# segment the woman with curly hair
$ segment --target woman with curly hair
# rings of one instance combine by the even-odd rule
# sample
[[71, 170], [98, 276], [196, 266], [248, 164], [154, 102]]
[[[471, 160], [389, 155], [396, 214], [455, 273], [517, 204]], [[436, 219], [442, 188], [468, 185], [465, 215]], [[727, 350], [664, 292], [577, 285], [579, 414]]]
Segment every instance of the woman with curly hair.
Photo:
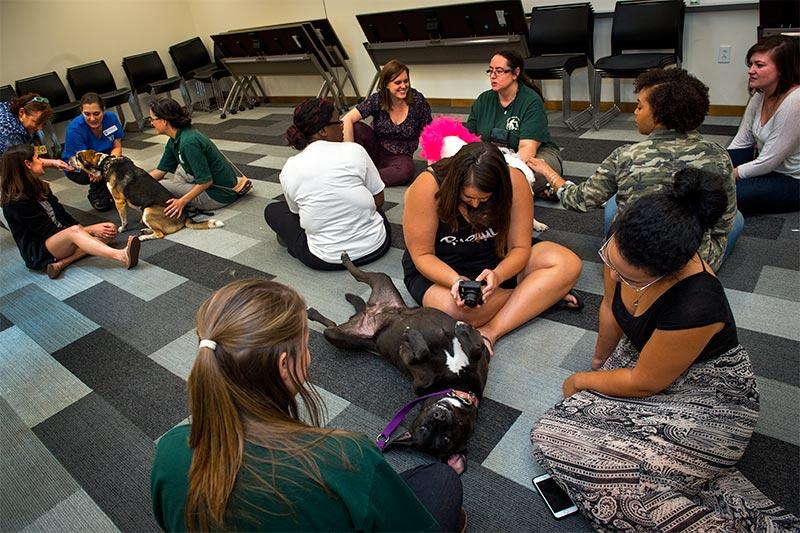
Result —
[[800, 522], [760, 493], [736, 468], [755, 428], [759, 412], [759, 395], [749, 355], [739, 342], [735, 323], [723, 286], [698, 251], [706, 233], [726, 210], [728, 199], [720, 174], [688, 167], [675, 175], [673, 184], [664, 184], [661, 191], [638, 198], [613, 222], [612, 234], [599, 250], [604, 267], [604, 296], [600, 306], [598, 334], [591, 371], [573, 373], [563, 383], [564, 400], [544, 414], [531, 431], [534, 457], [567, 493], [597, 531], [796, 531]]
[[766, 38], [749, 49], [747, 56], [749, 87], [754, 93], [748, 104], [737, 134], [729, 146], [729, 151], [733, 160], [739, 209], [745, 213], [780, 213], [800, 210], [800, 90], [800, 52], [797, 39], [783, 34]]
[[635, 90], [638, 94], [635, 120], [639, 133], [649, 136], [644, 141], [619, 147], [606, 158], [592, 176], [579, 185], [564, 179], [540, 159], [532, 158], [528, 160], [529, 166], [544, 175], [565, 207], [582, 212], [606, 204], [604, 231], [606, 235], [617, 211], [623, 212], [632, 201], [644, 195], [658, 191], [671, 182], [675, 172], [687, 167], [704, 169], [720, 175], [723, 181], [727, 202], [725, 211], [719, 220], [705, 235], [700, 250], [701, 255], [715, 271], [720, 267], [724, 258], [730, 251], [744, 224], [742, 216], [736, 212], [736, 193], [730, 158], [722, 146], [703, 139], [697, 129], [702, 123], [709, 108], [708, 88], [699, 80], [682, 69], [656, 69], [641, 74], [635, 81]]
[[151, 476], [151, 494], [155, 519], [164, 531], [460, 531], [466, 517], [461, 511], [462, 485], [457, 473], [445, 463], [438, 462], [417, 466], [398, 475], [367, 436], [322, 426], [325, 411], [321, 396], [308, 379], [311, 362], [306, 304], [297, 292], [287, 286], [260, 278], [232, 282], [213, 293], [197, 312], [199, 347], [187, 384], [191, 423], [176, 426], [159, 439]]

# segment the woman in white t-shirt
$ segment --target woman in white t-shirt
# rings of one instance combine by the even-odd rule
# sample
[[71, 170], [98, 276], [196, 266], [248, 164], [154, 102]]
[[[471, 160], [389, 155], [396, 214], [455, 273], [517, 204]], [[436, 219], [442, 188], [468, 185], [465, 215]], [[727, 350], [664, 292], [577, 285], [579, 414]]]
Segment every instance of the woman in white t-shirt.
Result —
[[344, 270], [340, 258], [345, 251], [357, 266], [377, 260], [388, 251], [391, 243], [390, 226], [380, 208], [384, 201], [384, 186], [377, 169], [364, 148], [359, 144], [343, 141], [342, 121], [332, 103], [326, 100], [316, 98], [305, 101], [295, 108], [292, 125], [287, 129], [287, 142], [301, 152], [287, 160], [280, 174], [280, 180], [286, 201], [271, 203], [265, 209], [265, 219], [292, 256], [311, 268], [319, 270]]
[[734, 174], [737, 179], [737, 198], [738, 208], [743, 214], [788, 212], [800, 210], [800, 89], [800, 55], [797, 38], [780, 35], [766, 38], [749, 49], [747, 59], [750, 89], [755, 92], [748, 104], [737, 134], [729, 146], [729, 151], [734, 167]]

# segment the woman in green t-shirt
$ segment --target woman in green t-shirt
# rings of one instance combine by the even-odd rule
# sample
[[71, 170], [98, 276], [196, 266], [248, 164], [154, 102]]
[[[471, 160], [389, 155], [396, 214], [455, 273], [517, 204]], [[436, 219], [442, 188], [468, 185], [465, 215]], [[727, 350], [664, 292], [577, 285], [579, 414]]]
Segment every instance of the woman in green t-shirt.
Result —
[[[160, 438], [152, 471], [151, 490], [155, 518], [164, 530], [325, 531], [454, 531], [461, 526], [462, 485], [456, 472], [444, 463], [434, 463], [397, 475], [367, 436], [319, 426], [324, 408], [317, 390], [306, 381], [310, 360], [305, 302], [292, 288], [270, 281], [255, 279], [232, 282], [214, 293], [198, 310], [197, 325], [200, 347], [187, 383], [192, 425], [177, 426]], [[305, 407], [302, 421], [297, 395]]]

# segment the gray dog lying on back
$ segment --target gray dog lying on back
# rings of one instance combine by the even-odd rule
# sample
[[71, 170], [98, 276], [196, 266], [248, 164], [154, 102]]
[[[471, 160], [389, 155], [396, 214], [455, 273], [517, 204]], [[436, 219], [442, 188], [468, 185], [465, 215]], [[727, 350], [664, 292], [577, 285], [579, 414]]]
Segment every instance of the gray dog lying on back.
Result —
[[440, 459], [445, 459], [463, 450], [474, 429], [477, 416], [477, 406], [482, 396], [488, 374], [489, 353], [479, 332], [470, 325], [455, 320], [444, 312], [431, 308], [408, 308], [387, 274], [362, 271], [353, 264], [345, 252], [342, 256], [342, 263], [356, 280], [369, 284], [372, 293], [366, 303], [358, 296], [346, 294], [346, 299], [356, 308], [356, 313], [345, 323], [337, 325], [314, 309], [309, 309], [308, 318], [325, 325], [324, 336], [333, 345], [343, 349], [366, 350], [375, 352], [412, 376], [414, 393], [418, 396], [451, 388], [456, 391], [453, 395], [425, 400], [409, 432], [389, 441], [386, 445], [400, 443], [409, 444]]

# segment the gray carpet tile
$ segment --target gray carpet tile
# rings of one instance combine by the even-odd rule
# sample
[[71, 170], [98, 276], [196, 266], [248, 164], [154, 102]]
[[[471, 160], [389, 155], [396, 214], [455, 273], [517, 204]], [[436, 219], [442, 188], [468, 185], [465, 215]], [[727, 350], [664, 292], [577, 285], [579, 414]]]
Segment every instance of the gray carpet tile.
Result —
[[96, 533], [110, 533], [120, 531], [111, 520], [82, 489], [79, 489], [22, 529], [20, 533], [48, 533], [56, 531], [74, 532], [89, 531]]
[[7, 531], [17, 530], [32, 522], [80, 488], [78, 484], [4, 400], [0, 398], [0, 451], [0, 471], [3, 477], [0, 486], [0, 529]]
[[552, 139], [561, 149], [561, 157], [565, 160], [575, 160], [590, 163], [600, 164], [613, 150], [619, 147], [631, 143], [626, 141], [601, 140], [597, 139], [574, 139], [562, 137], [558, 137]]
[[754, 236], [763, 239], [776, 240], [781, 235], [786, 219], [781, 217], [764, 215], [755, 215], [746, 217], [745, 221], [745, 225], [742, 231], [742, 235]]
[[272, 279], [273, 277], [262, 272], [223, 258], [189, 247], [177, 243], [175, 246], [150, 257], [148, 262], [180, 275], [212, 290], [218, 289], [230, 282], [241, 279], [256, 278]]
[[132, 136], [128, 134], [123, 141], [124, 149], [129, 149], [140, 150], [148, 148], [152, 146], [152, 144], [138, 139], [129, 138]]
[[142, 432], [98, 394], [93, 393], [70, 406], [33, 429], [35, 434], [111, 520], [122, 531], [155, 532], [161, 531], [152, 516], [149, 492], [149, 481], [154, 449], [153, 439]]
[[76, 376], [57, 362], [37, 343], [16, 326], [0, 332], [0, 353], [4, 354], [0, 359], [0, 394], [27, 426], [31, 427], [48, 418], [91, 392], [90, 388]]
[[154, 439], [188, 416], [185, 395], [185, 382], [135, 349], [101, 328], [54, 353], [52, 357], [90, 387], [122, 415], [132, 422], [145, 434]]
[[[110, 530], [145, 531], [157, 529], [149, 511], [148, 482], [153, 438], [186, 417], [184, 383], [198, 350], [193, 318], [200, 303], [226, 280], [246, 276], [269, 277], [295, 287], [310, 304], [340, 323], [353, 313], [343, 296], [346, 291], [366, 297], [369, 289], [343, 272], [314, 272], [295, 261], [278, 244], [262, 217], [265, 204], [280, 195], [279, 168], [296, 150], [286, 146], [284, 135], [294, 106], [265, 106], [220, 119], [217, 113], [194, 113], [194, 121], [255, 184], [252, 194], [215, 214], [227, 227], [209, 232], [183, 231], [166, 239], [143, 243], [141, 268], [129, 273], [93, 259], [79, 262], [57, 282], [23, 267], [9, 234], [0, 230], [0, 370], [8, 405], [17, 422], [5, 426], [10, 444], [26, 451], [38, 435], [40, 451], [28, 454], [58, 480], [51, 487], [31, 486], [14, 500], [21, 509], [15, 524], [32, 531]], [[498, 342], [475, 435], [469, 447], [469, 468], [463, 478], [471, 531], [587, 531], [585, 519], [553, 520], [529, 480], [543, 471], [530, 454], [529, 428], [562, 397], [562, 381], [574, 371], [588, 370], [593, 355], [603, 273], [596, 251], [602, 243], [602, 208], [583, 214], [564, 210], [559, 204], [537, 202], [537, 217], [552, 227], [539, 238], [565, 245], [585, 261], [578, 288], [588, 307], [581, 313], [551, 310]], [[800, 334], [798, 274], [800, 267], [800, 213], [747, 217], [744, 234], [718, 274], [730, 297], [742, 343], [751, 354], [761, 393], [761, 419], [741, 466], [746, 475], [778, 502], [797, 512], [800, 376], [797, 357]], [[321, 389], [334, 425], [374, 436], [395, 410], [413, 397], [409, 377], [372, 354], [342, 351], [329, 346], [313, 323], [311, 379]], [[550, 112], [551, 134], [563, 148], [565, 174], [580, 182], [615, 148], [638, 139], [631, 114], [622, 114], [600, 131], [565, 129], [558, 112]], [[393, 248], [367, 269], [388, 273], [409, 303], [400, 263], [403, 252], [402, 213], [405, 187], [386, 188], [387, 212], [393, 231]], [[82, 224], [118, 219], [116, 212], [98, 213], [89, 206], [85, 189], [50, 168], [45, 176], [68, 209]], [[151, 130], [127, 133], [124, 147], [144, 168], [156, 165], [167, 138]], [[431, 461], [430, 457], [400, 447], [385, 456], [398, 471]], [[719, 142], [727, 142], [738, 121], [710, 117], [700, 130]], [[466, 108], [433, 109], [465, 119]], [[130, 210], [131, 233], [139, 228], [139, 213]], [[416, 155], [417, 171], [426, 166]], [[31, 483], [47, 484], [34, 475]]]
[[738, 466], [742, 473], [764, 493], [774, 501], [796, 515], [800, 516], [800, 466], [800, 448], [777, 439], [755, 432], [745, 453]]
[[[70, 306], [84, 315], [93, 319], [109, 332], [147, 356], [186, 332], [193, 327], [196, 310], [212, 291], [205, 287], [191, 281], [187, 281], [174, 289], [148, 302], [144, 302], [120, 289], [104, 282], [68, 300]], [[125, 309], [125, 313], [120, 313], [120, 309]]]
[[5, 316], [27, 335], [48, 352], [53, 352], [96, 329], [98, 324], [46, 292], [35, 285], [31, 284], [19, 289], [0, 298], [0, 308]]
[[772, 335], [740, 327], [737, 331], [740, 344], [748, 350], [754, 370], [757, 375], [783, 382], [796, 387], [800, 386], [800, 361], [798, 357], [800, 350], [800, 342], [782, 337]]

